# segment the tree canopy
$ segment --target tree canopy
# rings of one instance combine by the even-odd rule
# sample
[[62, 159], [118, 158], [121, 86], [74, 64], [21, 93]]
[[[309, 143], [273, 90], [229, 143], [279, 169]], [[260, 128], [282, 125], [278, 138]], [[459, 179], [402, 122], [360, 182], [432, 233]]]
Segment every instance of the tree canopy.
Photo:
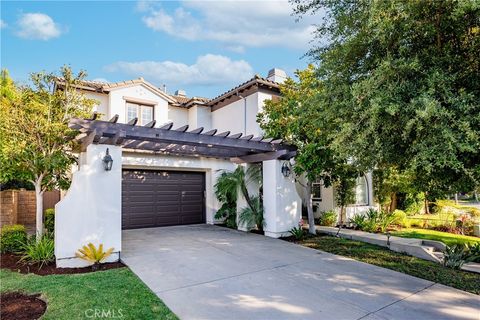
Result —
[[454, 1], [407, 1], [399, 0], [383, 1], [317, 0], [313, 1], [295, 0], [295, 12], [300, 17], [306, 14], [315, 14], [323, 21], [318, 25], [315, 36], [318, 40], [308, 54], [316, 64], [314, 81], [319, 88], [314, 99], [326, 112], [316, 114], [330, 124], [330, 147], [345, 158], [351, 158], [362, 170], [393, 167], [401, 172], [409, 172], [414, 185], [433, 196], [463, 190], [469, 190], [480, 183], [480, 62], [478, 56], [480, 49], [480, 2], [474, 0]]
[[[41, 234], [42, 230], [42, 202], [41, 197], [44, 191], [54, 188], [65, 189], [69, 184], [68, 171], [76, 159], [72, 152], [73, 137], [77, 134], [68, 127], [68, 122], [71, 117], [84, 117], [90, 114], [94, 100], [88, 99], [75, 88], [75, 84], [86, 76], [84, 72], [75, 75], [69, 67], [62, 67], [59, 78], [56, 74], [36, 73], [31, 75], [32, 87], [22, 87], [15, 84], [9, 76], [7, 71], [2, 71], [1, 81], [2, 85], [0, 100], [0, 158], [0, 182], [7, 182], [13, 180], [30, 181], [35, 187], [37, 198], [37, 232]], [[62, 83], [62, 90], [54, 90], [59, 79]]]

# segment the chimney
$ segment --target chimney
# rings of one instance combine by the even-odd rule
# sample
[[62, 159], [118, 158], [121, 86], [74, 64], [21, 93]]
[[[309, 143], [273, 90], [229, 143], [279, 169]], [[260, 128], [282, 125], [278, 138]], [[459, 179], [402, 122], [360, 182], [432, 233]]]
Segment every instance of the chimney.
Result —
[[167, 89], [166, 84], [163, 84], [162, 87], [162, 91], [165, 93], [167, 93]]
[[287, 79], [287, 75], [285, 71], [281, 69], [277, 68], [272, 68], [268, 73], [267, 79], [274, 82], [278, 83], [282, 83]]
[[185, 97], [186, 95], [186, 94], [185, 90], [176, 90], [175, 93], [176, 96], [181, 96]]

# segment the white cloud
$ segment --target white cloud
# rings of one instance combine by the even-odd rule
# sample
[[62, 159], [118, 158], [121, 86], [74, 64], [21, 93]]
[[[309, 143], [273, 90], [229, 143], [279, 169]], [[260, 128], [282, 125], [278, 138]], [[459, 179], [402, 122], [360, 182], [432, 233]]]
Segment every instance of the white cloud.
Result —
[[237, 52], [240, 52], [239, 48], [276, 46], [305, 49], [312, 38], [312, 33], [316, 28], [312, 25], [314, 17], [306, 17], [297, 23], [292, 15], [292, 6], [286, 1], [186, 1], [171, 13], [151, 3], [147, 5], [143, 2], [138, 3], [145, 13], [142, 19], [146, 26], [156, 31], [166, 33], [172, 36], [192, 41], [205, 40], [211, 40], [223, 43], [226, 48], [237, 48]]
[[245, 53], [245, 47], [240, 45], [228, 45], [224, 47], [227, 50], [237, 53]]
[[17, 22], [18, 28], [16, 34], [20, 37], [27, 39], [44, 40], [48, 40], [57, 37], [61, 35], [62, 31], [59, 25], [53, 21], [51, 17], [45, 14], [41, 13], [26, 13], [22, 14]]
[[220, 55], [207, 54], [198, 57], [194, 64], [188, 65], [180, 62], [166, 61], [150, 61], [128, 62], [120, 61], [107, 66], [104, 69], [108, 72], [120, 72], [136, 78], [141, 76], [148, 80], [160, 85], [166, 83], [169, 85], [201, 85], [205, 86], [214, 85], [222, 85], [236, 83], [246, 80], [253, 76], [253, 70], [249, 63], [243, 60], [232, 61], [230, 58]]
[[97, 82], [108, 83], [110, 82], [106, 79], [104, 78], [103, 78], [96, 78], [91, 81]]
[[3, 19], [0, 19], [0, 29], [6, 28], [7, 27], [7, 23], [5, 23]]

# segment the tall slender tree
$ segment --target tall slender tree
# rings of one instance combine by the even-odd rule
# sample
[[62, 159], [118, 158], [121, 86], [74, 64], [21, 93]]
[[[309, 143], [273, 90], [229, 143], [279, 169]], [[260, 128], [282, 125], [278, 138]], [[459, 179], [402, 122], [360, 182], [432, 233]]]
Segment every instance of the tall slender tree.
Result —
[[[75, 75], [70, 68], [65, 66], [60, 71], [60, 75], [49, 73], [35, 73], [30, 76], [34, 87], [20, 87], [15, 85], [6, 71], [2, 72], [2, 88], [0, 100], [1, 105], [0, 114], [0, 169], [0, 181], [18, 180], [29, 181], [34, 185], [36, 194], [36, 232], [39, 237], [43, 234], [43, 193], [47, 190], [54, 188], [64, 189], [68, 187], [69, 181], [68, 171], [76, 159], [72, 151], [74, 131], [68, 128], [68, 122], [71, 117], [84, 117], [91, 113], [94, 100], [88, 99], [76, 89], [76, 85], [87, 76], [83, 71]], [[55, 86], [60, 81], [62, 85], [62, 90], [55, 90]]]

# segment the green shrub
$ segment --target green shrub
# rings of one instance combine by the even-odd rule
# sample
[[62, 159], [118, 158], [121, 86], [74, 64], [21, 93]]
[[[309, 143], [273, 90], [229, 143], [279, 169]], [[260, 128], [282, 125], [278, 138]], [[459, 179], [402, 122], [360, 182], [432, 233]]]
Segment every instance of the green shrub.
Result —
[[365, 226], [366, 222], [366, 218], [365, 215], [361, 214], [356, 214], [348, 221], [353, 225], [355, 229], [363, 230]]
[[305, 235], [305, 231], [303, 230], [301, 226], [297, 227], [295, 227], [290, 230], [289, 233], [297, 240], [301, 240], [303, 239]]
[[324, 226], [333, 226], [336, 224], [337, 218], [337, 213], [333, 210], [328, 211], [322, 212], [321, 216], [318, 219], [318, 224]]
[[6, 225], [2, 227], [0, 234], [0, 250], [2, 253], [9, 252], [16, 253], [20, 252], [27, 241], [27, 234], [24, 225]]
[[44, 225], [46, 232], [53, 235], [54, 233], [55, 212], [55, 210], [53, 209], [48, 209], [45, 211], [44, 220], [45, 218]]
[[377, 221], [379, 213], [378, 211], [373, 209], [369, 209], [366, 213], [366, 219], [364, 227], [362, 230], [368, 232], [375, 232], [377, 231], [379, 226], [378, 225]]
[[21, 260], [34, 263], [39, 263], [41, 268], [45, 264], [54, 260], [54, 241], [52, 237], [47, 235], [43, 235], [38, 241], [35, 237], [31, 237], [23, 247], [23, 254]]
[[369, 209], [365, 214], [359, 214], [355, 215], [351, 220], [350, 218], [350, 223], [354, 224], [355, 228], [367, 232], [386, 232], [388, 228], [394, 224], [398, 223], [399, 217], [395, 213], [390, 214], [386, 212], [382, 211], [378, 211], [373, 209]]
[[480, 263], [480, 242], [476, 242], [476, 243], [469, 245], [468, 246], [469, 251], [468, 252], [468, 260], [472, 262], [475, 262]]
[[424, 201], [425, 197], [424, 193], [412, 194], [414, 193], [407, 193], [404, 202], [405, 211], [407, 215], [414, 215], [420, 213], [424, 205]]

